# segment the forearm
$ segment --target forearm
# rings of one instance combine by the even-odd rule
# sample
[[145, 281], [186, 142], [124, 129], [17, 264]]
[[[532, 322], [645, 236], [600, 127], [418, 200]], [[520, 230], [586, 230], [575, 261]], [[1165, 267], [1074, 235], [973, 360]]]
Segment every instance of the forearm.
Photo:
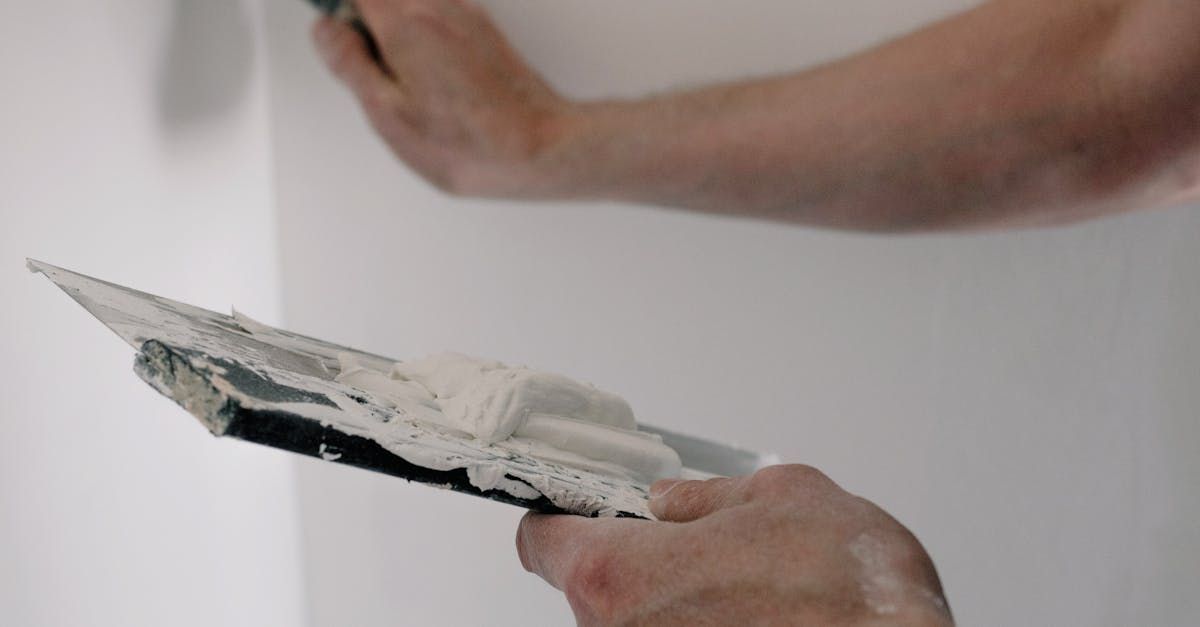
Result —
[[554, 195], [632, 201], [848, 229], [907, 230], [1057, 222], [1133, 207], [1157, 204], [1195, 189], [1200, 136], [1200, 40], [1194, 36], [1200, 15], [1195, 1], [1009, 0], [992, 3], [860, 55], [801, 74], [718, 86], [634, 102], [585, 104], [575, 109], [546, 158], [558, 186]]

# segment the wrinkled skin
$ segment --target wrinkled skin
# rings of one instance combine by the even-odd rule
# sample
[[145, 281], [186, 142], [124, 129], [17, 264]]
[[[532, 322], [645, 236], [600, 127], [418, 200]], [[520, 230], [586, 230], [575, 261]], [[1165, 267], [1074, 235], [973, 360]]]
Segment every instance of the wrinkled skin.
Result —
[[952, 622], [933, 563], [914, 536], [876, 505], [844, 491], [818, 471], [805, 465], [769, 466], [752, 476], [701, 481], [662, 481], [653, 486], [650, 506], [658, 521], [527, 514], [517, 532], [517, 546], [523, 566], [564, 592], [580, 625], [947, 625]]

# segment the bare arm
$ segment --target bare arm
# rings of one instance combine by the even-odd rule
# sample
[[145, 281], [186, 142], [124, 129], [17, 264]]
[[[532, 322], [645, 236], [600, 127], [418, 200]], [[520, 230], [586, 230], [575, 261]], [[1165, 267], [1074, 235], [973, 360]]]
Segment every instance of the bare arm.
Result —
[[359, 96], [370, 119], [398, 156], [445, 190], [465, 195], [547, 199], [612, 199], [848, 229], [888, 231], [1053, 223], [1184, 200], [1200, 190], [1200, 4], [1192, 0], [998, 0], [856, 56], [795, 75], [720, 85], [634, 101], [578, 103], [561, 98], [514, 53], [483, 12], [462, 0], [359, 0], [364, 17], [381, 44], [387, 71], [372, 64], [352, 30], [327, 22], [318, 25], [318, 40], [332, 68]]

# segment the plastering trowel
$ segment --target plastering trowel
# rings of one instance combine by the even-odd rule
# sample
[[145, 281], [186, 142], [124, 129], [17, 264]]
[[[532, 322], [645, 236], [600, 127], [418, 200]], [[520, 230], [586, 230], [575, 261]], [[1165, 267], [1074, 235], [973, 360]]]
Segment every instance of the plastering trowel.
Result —
[[[646, 481], [592, 470], [433, 428], [406, 415], [403, 409], [335, 380], [347, 357], [381, 371], [391, 369], [395, 360], [345, 347], [119, 286], [31, 259], [27, 267], [46, 276], [137, 351], [134, 370], [148, 384], [189, 411], [215, 436], [228, 436], [549, 513], [649, 518]], [[748, 474], [774, 461], [773, 457], [641, 424], [638, 430], [656, 435], [679, 454], [685, 477]]]

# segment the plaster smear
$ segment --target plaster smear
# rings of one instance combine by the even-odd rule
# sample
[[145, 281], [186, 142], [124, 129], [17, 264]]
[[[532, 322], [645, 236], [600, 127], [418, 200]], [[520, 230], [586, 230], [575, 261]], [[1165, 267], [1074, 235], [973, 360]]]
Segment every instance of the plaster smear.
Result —
[[[897, 614], [905, 601], [908, 588], [904, 581], [897, 573], [897, 567], [891, 563], [886, 546], [881, 539], [864, 531], [849, 542], [847, 548], [860, 566], [859, 584], [868, 607], [877, 615], [888, 616]], [[943, 597], [922, 586], [915, 590], [918, 594], [940, 612], [946, 612], [947, 606]]]
[[339, 354], [340, 372], [333, 380], [372, 394], [393, 406], [419, 407], [413, 418], [506, 450], [592, 471], [627, 477], [648, 484], [656, 480], [679, 476], [683, 468], [678, 454], [654, 434], [639, 432], [631, 408], [623, 398], [564, 376], [448, 352], [409, 362], [396, 363], [389, 372], [381, 372], [351, 353]]

